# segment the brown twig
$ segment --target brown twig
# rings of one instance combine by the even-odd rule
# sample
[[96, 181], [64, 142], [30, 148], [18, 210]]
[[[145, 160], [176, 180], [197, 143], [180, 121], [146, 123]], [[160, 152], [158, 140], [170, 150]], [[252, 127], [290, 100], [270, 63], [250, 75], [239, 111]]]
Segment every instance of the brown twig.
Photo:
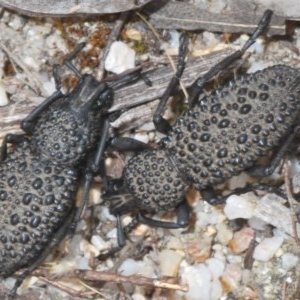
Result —
[[149, 287], [171, 289], [184, 291], [188, 291], [187, 285], [179, 284], [174, 282], [174, 278], [170, 278], [158, 279], [148, 278], [143, 276], [137, 275], [123, 276], [123, 275], [105, 272], [101, 272], [93, 271], [87, 270], [89, 271], [77, 271], [76, 273], [80, 279], [87, 281], [100, 281], [120, 283], [129, 283], [142, 286]]

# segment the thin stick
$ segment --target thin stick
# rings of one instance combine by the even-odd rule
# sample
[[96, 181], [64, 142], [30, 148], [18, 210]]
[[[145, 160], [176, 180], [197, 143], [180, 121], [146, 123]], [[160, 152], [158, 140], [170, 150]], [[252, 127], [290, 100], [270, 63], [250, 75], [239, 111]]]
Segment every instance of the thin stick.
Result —
[[[152, 24], [147, 21], [139, 12], [135, 12], [149, 27], [152, 31], [158, 40], [161, 41], [161, 39], [159, 35], [155, 29], [152, 25]], [[185, 98], [185, 99], [189, 99], [189, 96], [186, 88], [182, 82], [182, 80], [179, 81], [180, 85], [180, 86], [184, 94]], [[174, 61], [171, 56], [170, 56], [168, 52], [166, 52], [166, 55], [175, 73], [176, 71], [176, 67]]]
[[[90, 281], [102, 281], [106, 282], [125, 283], [130, 283], [136, 285], [144, 286], [149, 287], [162, 288], [175, 290], [188, 291], [188, 287], [189, 286], [170, 282], [170, 279], [155, 279], [137, 275], [125, 276], [113, 273], [105, 272], [99, 272], [87, 270], [88, 271], [77, 271], [76, 273], [80, 279]], [[174, 278], [171, 279], [174, 280]]]

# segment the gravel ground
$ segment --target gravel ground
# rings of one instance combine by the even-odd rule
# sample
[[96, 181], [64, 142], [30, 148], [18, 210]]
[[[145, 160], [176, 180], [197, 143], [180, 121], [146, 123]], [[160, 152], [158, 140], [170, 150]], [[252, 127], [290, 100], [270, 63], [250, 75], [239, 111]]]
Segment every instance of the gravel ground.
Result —
[[[116, 244], [116, 221], [101, 200], [101, 178], [96, 178], [91, 194], [90, 205], [78, 226], [75, 236], [55, 249], [39, 269], [26, 279], [18, 292], [22, 299], [183, 299], [191, 300], [238, 299], [295, 299], [299, 293], [299, 241], [295, 237], [295, 227], [291, 221], [292, 213], [287, 207], [285, 200], [272, 194], [251, 193], [241, 196], [230, 196], [225, 206], [213, 207], [201, 200], [201, 195], [192, 189], [186, 197], [193, 210], [190, 225], [187, 229], [169, 230], [140, 225], [132, 232], [125, 248], [115, 257], [100, 262], [94, 257]], [[10, 12], [2, 12], [0, 20], [0, 100], [3, 105], [9, 105], [12, 116], [20, 104], [36, 105], [55, 90], [51, 66], [58, 62], [80, 42], [85, 41], [89, 44], [78, 57], [77, 64], [82, 71], [98, 74], [102, 51], [106, 44], [108, 35], [116, 21], [116, 15], [85, 19], [62, 19], [22, 17]], [[134, 63], [155, 66], [167, 62], [166, 53], [177, 54], [179, 33], [175, 30], [159, 31], [162, 40], [157, 40], [151, 28], [137, 16], [133, 16], [126, 24], [119, 37], [125, 44], [121, 47], [129, 47], [134, 50]], [[299, 69], [300, 27], [295, 26], [293, 34], [287, 37], [260, 38], [247, 54], [242, 63], [249, 73], [275, 64], [286, 64]], [[246, 41], [247, 35], [204, 32], [191, 33], [189, 58], [229, 47], [236, 50]], [[149, 143], [157, 142], [162, 136], [154, 130], [150, 120], [141, 126], [124, 134]], [[129, 154], [115, 153], [107, 154], [106, 164], [111, 175], [119, 177]], [[223, 192], [233, 189], [252, 179], [244, 173], [220, 186]], [[289, 176], [297, 186], [299, 169], [297, 157], [291, 156], [288, 163]], [[72, 88], [76, 81], [75, 76], [64, 70], [69, 76], [63, 78], [64, 89]], [[0, 294], [14, 285], [14, 278], [9, 278], [0, 282]], [[284, 182], [283, 174], [277, 173], [267, 180], [280, 184]], [[175, 217], [172, 212], [155, 217], [170, 220]], [[169, 118], [175, 117], [170, 105], [165, 115]], [[132, 215], [124, 217], [124, 223], [130, 222]], [[131, 64], [130, 59], [125, 57], [125, 61], [120, 64]], [[98, 272], [91, 274], [85, 270], [93, 270]], [[221, 84], [219, 79], [213, 85]], [[296, 24], [290, 24], [291, 29]]]

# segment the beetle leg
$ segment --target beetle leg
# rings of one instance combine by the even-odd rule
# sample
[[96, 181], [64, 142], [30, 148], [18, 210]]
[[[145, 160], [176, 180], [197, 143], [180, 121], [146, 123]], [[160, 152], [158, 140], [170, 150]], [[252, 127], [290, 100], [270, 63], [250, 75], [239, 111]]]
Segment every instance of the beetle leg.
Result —
[[67, 67], [79, 77], [77, 78], [81, 78], [82, 76], [79, 70], [73, 65], [71, 61], [76, 57], [81, 50], [85, 47], [86, 43], [79, 43], [74, 50], [69, 54], [68, 55], [64, 61], [64, 65]]
[[185, 66], [185, 59], [187, 54], [188, 48], [188, 41], [186, 35], [182, 35], [180, 39], [180, 45], [179, 52], [177, 69], [175, 74], [169, 84], [160, 100], [153, 117], [153, 122], [157, 130], [162, 133], [167, 134], [172, 128], [168, 121], [163, 118], [163, 113], [165, 109], [167, 101], [176, 88], [178, 87], [180, 79], [183, 73]]
[[211, 205], [216, 206], [214, 205], [224, 204], [226, 200], [227, 197], [218, 197], [215, 192], [213, 188], [209, 188], [208, 186], [208, 188], [200, 190], [202, 198]]
[[192, 107], [196, 104], [198, 98], [202, 91], [205, 84], [221, 71], [227, 68], [235, 61], [243, 56], [246, 51], [255, 41], [257, 37], [265, 31], [269, 24], [271, 19], [272, 14], [272, 10], [266, 10], [264, 14], [257, 27], [250, 37], [246, 42], [243, 47], [224, 59], [219, 63], [211, 68], [204, 76], [200, 77], [194, 82], [190, 88], [189, 92], [190, 96], [189, 101]]
[[44, 101], [29, 114], [26, 118], [21, 121], [21, 127], [26, 133], [30, 133], [32, 132], [35, 125], [35, 122], [38, 116], [54, 102], [59, 99], [63, 96], [63, 93], [59, 90], [58, 90]]
[[177, 221], [175, 222], [167, 222], [153, 219], [145, 216], [143, 213], [139, 212], [138, 215], [138, 220], [142, 223], [150, 226], [157, 227], [173, 229], [182, 228], [187, 227], [189, 224], [190, 214], [190, 210], [188, 205], [186, 202], [182, 202], [176, 209]]
[[[116, 215], [117, 219], [117, 236], [118, 244], [117, 246], [112, 248], [108, 251], [105, 253], [101, 254], [98, 256], [96, 257], [100, 260], [105, 260], [110, 257], [111, 257], [116, 253], [118, 252], [125, 246], [126, 242], [125, 232], [125, 228], [129, 225], [131, 224], [131, 223], [127, 225], [127, 226], [123, 228], [122, 227], [120, 215]], [[127, 233], [133, 230], [136, 225], [135, 223], [135, 225], [130, 227], [130, 231], [127, 231], [126, 233]]]
[[97, 258], [100, 260], [105, 260], [121, 250], [125, 246], [126, 242], [125, 234], [129, 233], [140, 223], [142, 223], [150, 226], [166, 228], [171, 229], [175, 229], [187, 227], [189, 224], [189, 212], [190, 212], [188, 204], [184, 202], [178, 206], [176, 210], [177, 222], [166, 222], [152, 219], [147, 217], [139, 212], [137, 217], [133, 218], [131, 222], [124, 227], [122, 227], [120, 216], [119, 214], [116, 215], [117, 219], [117, 232], [118, 246], [114, 247], [107, 252], [99, 255]]
[[282, 159], [287, 152], [290, 148], [297, 134], [297, 130], [299, 130], [299, 127], [297, 127], [292, 134], [290, 134], [277, 151], [272, 159], [271, 163], [269, 165], [265, 166], [256, 165], [246, 170], [251, 176], [256, 177], [265, 177], [271, 175], [279, 165], [282, 160]]
[[84, 182], [82, 192], [82, 199], [79, 207], [77, 208], [74, 219], [70, 227], [70, 235], [72, 236], [74, 233], [78, 222], [81, 218], [83, 212], [88, 203], [89, 199], [89, 193], [91, 185], [93, 181], [94, 176], [98, 171], [101, 165], [102, 159], [109, 133], [109, 121], [105, 120], [102, 128], [101, 137], [96, 151], [94, 157], [88, 161], [87, 166], [84, 172]]
[[109, 140], [108, 145], [118, 150], [127, 151], [142, 152], [140, 151], [149, 150], [153, 148], [147, 144], [140, 141], [136, 140], [132, 138], [125, 137], [117, 138], [116, 137]]
[[232, 195], [238, 195], [250, 192], [255, 192], [255, 190], [257, 190], [264, 191], [269, 193], [273, 193], [283, 198], [287, 199], [287, 196], [285, 192], [280, 188], [276, 187], [276, 186], [263, 183], [256, 183], [252, 184], [248, 184], [244, 187], [235, 189], [228, 195], [225, 197], [227, 198]]
[[24, 135], [7, 134], [4, 138], [2, 142], [0, 154], [0, 162], [4, 161], [6, 159], [7, 151], [7, 145], [8, 143], [15, 144], [22, 142], [24, 139]]
[[55, 80], [56, 92], [55, 92], [45, 100], [38, 106], [25, 118], [21, 121], [21, 127], [26, 133], [30, 133], [32, 132], [35, 125], [36, 120], [44, 110], [45, 110], [50, 106], [57, 100], [61, 98], [62, 98], [63, 94], [60, 90], [61, 86], [61, 81], [59, 75], [59, 70], [60, 66], [58, 65], [54, 65], [53, 68], [53, 75]]
[[[57, 90], [30, 113], [26, 118], [21, 121], [21, 128], [27, 133], [31, 133], [33, 130], [36, 120], [43, 111], [45, 110], [57, 100], [61, 98], [63, 94], [60, 89], [61, 87], [61, 82], [59, 74], [59, 70], [60, 66], [58, 65], [54, 65], [53, 70], [53, 74], [55, 81], [55, 85]], [[71, 60], [75, 58], [77, 55], [82, 49], [85, 45], [85, 43], [82, 43], [78, 44], [74, 51], [70, 53], [67, 57], [64, 62], [64, 64], [80, 78], [82, 77], [82, 76], [77, 68], [72, 64]]]
[[[143, 68], [139, 67], [131, 70], [126, 71], [120, 74], [118, 74], [117, 79], [113, 79], [115, 80], [109, 84], [109, 87], [114, 88], [112, 89], [117, 90], [129, 84], [133, 84], [139, 80], [142, 79], [145, 83], [146, 85], [151, 86], [152, 86], [152, 82], [151, 81], [145, 74], [141, 73], [142, 69]], [[115, 75], [114, 78], [116, 77]], [[106, 80], [109, 81], [111, 80]]]

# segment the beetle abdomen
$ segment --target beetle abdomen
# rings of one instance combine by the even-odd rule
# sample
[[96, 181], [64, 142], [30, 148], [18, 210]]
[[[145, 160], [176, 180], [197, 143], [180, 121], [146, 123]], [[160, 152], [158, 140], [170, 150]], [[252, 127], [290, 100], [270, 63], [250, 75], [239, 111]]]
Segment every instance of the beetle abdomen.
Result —
[[53, 164], [50, 160], [42, 160], [39, 155], [33, 155], [29, 145], [29, 138], [23, 141], [8, 151], [6, 159], [0, 165], [0, 199], [1, 203], [0, 210], [0, 276], [5, 277], [11, 275], [20, 268], [31, 265], [39, 256], [41, 252], [66, 220], [74, 206], [74, 199], [78, 184], [77, 173], [75, 169]]
[[198, 189], [202, 189], [220, 182], [254, 165], [259, 157], [265, 156], [269, 151], [279, 145], [281, 141], [290, 134], [294, 126], [298, 124], [300, 109], [300, 97], [299, 93], [300, 85], [300, 71], [284, 65], [277, 65], [249, 75], [245, 75], [217, 90], [208, 96], [201, 96], [196, 106], [186, 112], [175, 124], [173, 128], [173, 141], [166, 146], [172, 149], [176, 156], [176, 164], [181, 174], [191, 182], [195, 183]]
[[179, 175], [176, 169], [167, 156], [165, 150], [154, 150], [143, 152], [131, 158], [125, 168], [123, 173], [126, 181], [129, 192], [132, 193], [137, 200], [136, 205], [148, 211], [154, 211], [165, 210], [173, 208], [182, 202], [185, 190], [187, 189], [187, 185]]

